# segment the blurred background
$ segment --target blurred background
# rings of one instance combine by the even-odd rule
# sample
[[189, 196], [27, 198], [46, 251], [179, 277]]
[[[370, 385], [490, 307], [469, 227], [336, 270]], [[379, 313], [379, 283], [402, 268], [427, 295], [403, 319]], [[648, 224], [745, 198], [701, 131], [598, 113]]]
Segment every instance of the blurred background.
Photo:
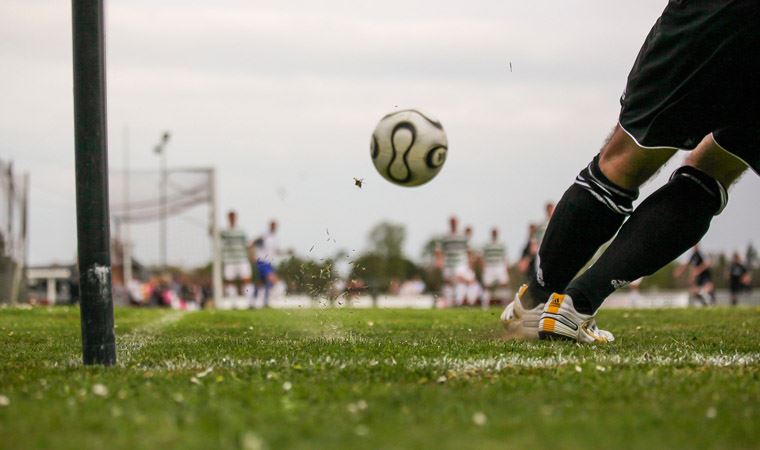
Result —
[[[132, 0], [107, 3], [108, 117], [115, 291], [122, 303], [201, 306], [213, 296], [214, 227], [226, 228], [226, 212], [236, 210], [238, 225], [250, 243], [267, 234], [271, 220], [278, 222], [275, 298], [327, 299], [372, 298], [387, 293], [399, 294], [403, 285], [428, 307], [442, 294], [436, 250], [453, 214], [474, 230], [470, 243], [474, 273], [482, 282], [478, 259], [492, 227], [500, 229], [511, 276], [506, 299], [525, 275], [524, 259], [532, 244], [528, 225], [544, 223], [546, 203], [557, 201], [580, 169], [592, 158], [615, 123], [626, 77], [645, 35], [667, 2], [652, 0], [622, 4], [591, 0], [558, 2], [450, 1], [162, 1]], [[76, 298], [76, 256], [70, 3], [48, 0], [4, 0], [0, 5], [0, 168], [0, 225], [2, 257], [1, 300], [68, 301]], [[414, 189], [389, 184], [376, 173], [369, 156], [369, 137], [377, 121], [388, 112], [409, 107], [421, 107], [443, 123], [449, 138], [448, 163], [431, 183]], [[730, 261], [736, 252], [752, 273], [753, 243], [759, 243], [757, 199], [760, 179], [751, 173], [732, 190], [729, 204], [701, 245], [710, 258], [718, 291], [728, 286]], [[690, 274], [671, 275], [676, 265], [642, 283], [641, 288], [686, 291]], [[642, 191], [642, 198], [662, 183], [684, 157], [680, 154]], [[257, 279], [257, 264], [253, 256], [251, 279]], [[365, 180], [359, 189], [354, 178]]]

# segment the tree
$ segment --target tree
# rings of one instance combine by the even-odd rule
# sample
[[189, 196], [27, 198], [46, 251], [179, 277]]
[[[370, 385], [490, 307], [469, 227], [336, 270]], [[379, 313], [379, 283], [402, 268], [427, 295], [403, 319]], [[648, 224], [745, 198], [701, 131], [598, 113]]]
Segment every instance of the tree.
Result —
[[421, 274], [421, 270], [403, 254], [403, 245], [406, 235], [404, 225], [382, 222], [372, 228], [368, 236], [370, 251], [361, 254], [354, 260], [350, 275], [351, 279], [364, 280], [368, 290], [373, 296], [380, 292], [387, 292], [392, 280], [402, 281]]
[[386, 222], [382, 222], [372, 228], [369, 234], [369, 239], [371, 246], [371, 252], [375, 253], [384, 258], [403, 257], [403, 252], [402, 248], [406, 235], [405, 229], [403, 225]]
[[319, 262], [311, 260], [302, 259], [296, 256], [293, 256], [281, 262], [277, 269], [279, 276], [286, 284], [289, 293], [301, 293], [309, 295], [312, 299], [325, 298], [332, 300], [333, 293], [332, 289], [336, 276], [333, 269], [333, 261], [329, 259]]

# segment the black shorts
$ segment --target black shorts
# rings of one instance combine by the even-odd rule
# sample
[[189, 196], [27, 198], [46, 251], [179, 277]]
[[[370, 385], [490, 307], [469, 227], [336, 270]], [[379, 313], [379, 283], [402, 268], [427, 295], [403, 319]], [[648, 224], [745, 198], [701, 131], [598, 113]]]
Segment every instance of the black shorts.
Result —
[[695, 281], [697, 286], [701, 287], [708, 283], [712, 282], [712, 277], [710, 269], [706, 269], [698, 275]]
[[756, 172], [760, 173], [760, 0], [671, 0], [647, 37], [630, 72], [625, 91], [621, 98], [620, 126], [644, 148], [673, 148], [691, 150], [710, 132], [718, 144], [750, 165]]

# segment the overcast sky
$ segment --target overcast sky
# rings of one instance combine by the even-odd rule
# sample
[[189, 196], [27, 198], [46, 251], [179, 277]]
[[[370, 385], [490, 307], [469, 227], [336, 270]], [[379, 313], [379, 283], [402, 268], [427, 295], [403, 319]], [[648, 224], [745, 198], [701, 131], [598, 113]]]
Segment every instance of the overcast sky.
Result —
[[[316, 242], [316, 256], [365, 247], [369, 227], [384, 219], [405, 224], [408, 232], [407, 252], [416, 259], [429, 236], [443, 232], [450, 214], [475, 227], [475, 241], [484, 243], [491, 225], [500, 227], [514, 259], [525, 239], [527, 222], [541, 219], [544, 201], [558, 199], [577, 173], [593, 156], [616, 121], [625, 79], [642, 41], [667, 1], [610, 2], [605, 0], [532, 2], [499, 0], [439, 1], [340, 1], [125, 0], [107, 3], [107, 33], [109, 149], [112, 168], [123, 165], [126, 130], [133, 168], [155, 168], [158, 162], [151, 149], [165, 129], [173, 133], [167, 149], [170, 165], [216, 167], [221, 211], [237, 208], [241, 224], [251, 235], [261, 233], [270, 217], [281, 221], [281, 244], [305, 255]], [[70, 2], [57, 0], [1, 0], [0, 11], [0, 158], [14, 160], [17, 168], [31, 173], [30, 263], [71, 262], [75, 253], [74, 157]], [[379, 118], [397, 108], [422, 107], [442, 122], [449, 138], [448, 160], [437, 178], [420, 188], [403, 188], [388, 183], [376, 173], [369, 155], [369, 137]], [[732, 192], [727, 210], [715, 220], [704, 245], [708, 250], [743, 249], [750, 240], [760, 243], [757, 202], [760, 180], [749, 174]], [[169, 259], [173, 263], [196, 264], [207, 250], [200, 226], [170, 222]], [[149, 263], [157, 258], [153, 232], [136, 243], [136, 255]], [[354, 187], [352, 177], [365, 178], [364, 189]], [[672, 167], [651, 184], [660, 185]], [[326, 243], [326, 229], [337, 242]]]

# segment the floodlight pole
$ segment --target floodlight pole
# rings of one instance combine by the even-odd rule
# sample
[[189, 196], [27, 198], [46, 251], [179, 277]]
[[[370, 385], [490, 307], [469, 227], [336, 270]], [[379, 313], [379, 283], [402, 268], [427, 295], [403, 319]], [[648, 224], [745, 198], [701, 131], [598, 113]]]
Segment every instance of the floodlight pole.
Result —
[[167, 131], [162, 134], [161, 141], [155, 146], [154, 151], [159, 157], [159, 172], [160, 176], [159, 197], [159, 213], [160, 217], [159, 240], [160, 253], [159, 262], [161, 270], [167, 270], [167, 210], [168, 184], [168, 180], [166, 146], [170, 138], [170, 133]]
[[130, 182], [129, 129], [125, 127], [124, 132], [124, 166], [125, 170], [123, 191], [124, 189], [124, 204], [126, 208], [124, 215], [124, 234], [120, 235], [122, 248], [122, 273], [124, 286], [128, 289], [133, 276], [132, 265], [131, 244], [130, 221], [130, 191], [131, 187]]
[[80, 306], [83, 352], [83, 361], [85, 365], [99, 364], [114, 365], [116, 358], [111, 277], [108, 183], [106, 108], [106, 92], [103, 0], [72, 0], [73, 68], [77, 218], [78, 262], [80, 282]]

